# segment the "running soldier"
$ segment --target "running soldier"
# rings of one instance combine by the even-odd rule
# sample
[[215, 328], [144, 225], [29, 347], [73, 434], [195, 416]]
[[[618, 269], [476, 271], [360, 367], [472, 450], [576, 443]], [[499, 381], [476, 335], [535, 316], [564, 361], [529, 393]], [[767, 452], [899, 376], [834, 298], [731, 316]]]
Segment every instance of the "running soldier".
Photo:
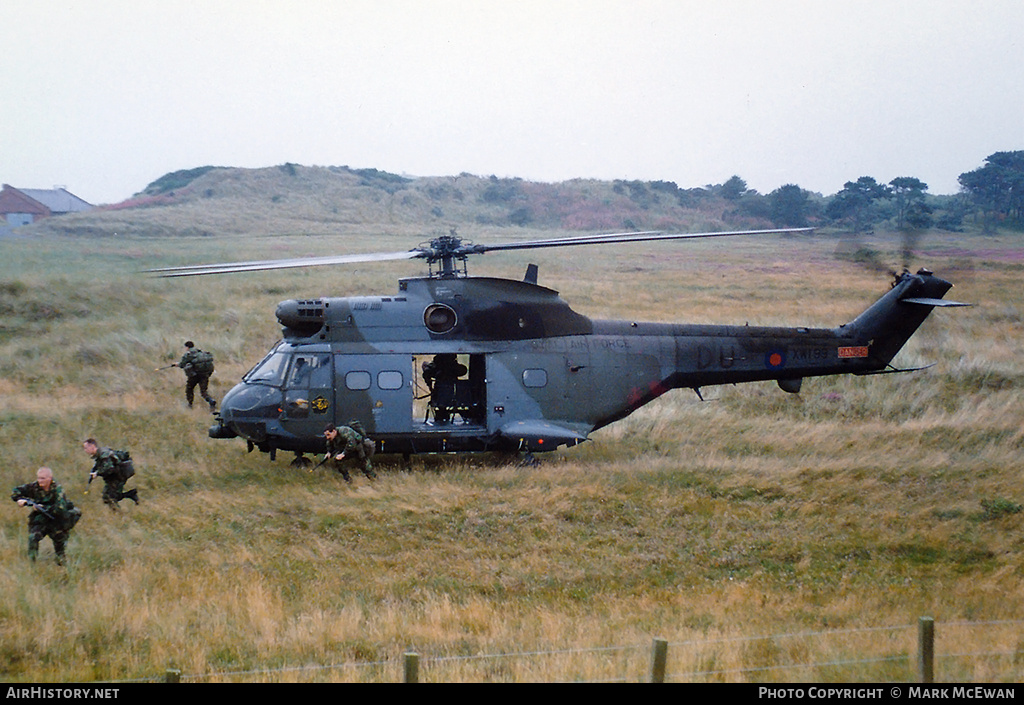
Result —
[[83, 449], [95, 461], [89, 477], [89, 484], [97, 476], [104, 480], [103, 501], [112, 511], [118, 511], [118, 504], [121, 499], [128, 498], [139, 504], [137, 489], [134, 488], [125, 492], [124, 487], [126, 483], [135, 473], [133, 463], [127, 451], [115, 451], [105, 447], [99, 447], [95, 439], [90, 438], [83, 442]]
[[52, 470], [46, 466], [38, 469], [35, 482], [25, 484], [13, 489], [11, 497], [19, 506], [29, 506], [33, 509], [28, 518], [28, 556], [34, 562], [37, 558], [40, 540], [48, 536], [53, 544], [56, 560], [59, 565], [64, 565], [66, 544], [71, 530], [81, 516], [81, 512], [66, 497], [60, 485], [54, 481]]
[[199, 387], [200, 395], [209, 404], [211, 411], [215, 410], [216, 402], [208, 393], [209, 380], [214, 371], [214, 361], [212, 353], [196, 348], [193, 341], [189, 340], [184, 343], [186, 351], [177, 365], [185, 372], [186, 379], [185, 397], [190, 409], [193, 405], [195, 388]]

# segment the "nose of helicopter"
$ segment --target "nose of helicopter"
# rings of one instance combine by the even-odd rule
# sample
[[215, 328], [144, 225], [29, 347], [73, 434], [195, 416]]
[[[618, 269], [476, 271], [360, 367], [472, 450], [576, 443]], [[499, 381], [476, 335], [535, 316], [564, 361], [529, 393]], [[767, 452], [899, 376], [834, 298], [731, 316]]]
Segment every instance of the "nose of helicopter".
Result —
[[217, 424], [208, 430], [211, 438], [229, 438], [240, 436], [252, 441], [259, 442], [265, 438], [265, 423], [267, 419], [275, 418], [279, 415], [282, 396], [280, 389], [271, 386], [249, 384], [242, 382], [231, 389], [222, 400], [220, 413]]

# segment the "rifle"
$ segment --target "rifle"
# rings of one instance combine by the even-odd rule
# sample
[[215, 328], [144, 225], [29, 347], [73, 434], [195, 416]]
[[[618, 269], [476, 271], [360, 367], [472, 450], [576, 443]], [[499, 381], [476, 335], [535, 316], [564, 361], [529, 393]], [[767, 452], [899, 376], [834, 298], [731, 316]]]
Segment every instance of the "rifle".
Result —
[[310, 473], [311, 473], [318, 469], [329, 461], [332, 457], [332, 453], [327, 453], [323, 459], [315, 466], [310, 469]]
[[51, 520], [55, 520], [55, 518], [45, 509], [35, 501], [26, 497], [20, 498], [25, 501], [25, 506], [28, 506], [42, 514]]
[[173, 367], [177, 367], [177, 363], [173, 363], [171, 364], [163, 367], [157, 368], [153, 371], [160, 371], [168, 369]]

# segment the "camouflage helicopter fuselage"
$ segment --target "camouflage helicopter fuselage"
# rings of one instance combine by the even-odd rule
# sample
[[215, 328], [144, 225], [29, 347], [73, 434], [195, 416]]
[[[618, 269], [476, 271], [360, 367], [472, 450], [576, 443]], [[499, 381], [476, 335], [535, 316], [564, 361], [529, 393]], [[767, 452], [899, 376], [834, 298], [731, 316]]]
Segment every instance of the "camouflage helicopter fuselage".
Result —
[[[464, 277], [430, 277], [401, 279], [397, 295], [282, 301], [276, 315], [283, 328], [283, 340], [224, 397], [212, 438], [242, 438], [273, 457], [278, 449], [309, 454], [323, 451], [323, 426], [359, 420], [384, 454], [498, 450], [547, 451], [585, 441], [591, 432], [622, 418], [671, 389], [774, 380], [787, 392], [798, 392], [805, 377], [840, 374], [870, 374], [889, 370], [890, 361], [936, 305], [956, 305], [942, 299], [951, 284], [923, 270], [898, 276], [890, 290], [852, 322], [831, 329], [721, 325], [696, 325], [594, 320], [573, 311], [556, 292], [528, 280]], [[453, 356], [462, 370], [456, 378], [425, 388], [422, 367], [439, 355]]]

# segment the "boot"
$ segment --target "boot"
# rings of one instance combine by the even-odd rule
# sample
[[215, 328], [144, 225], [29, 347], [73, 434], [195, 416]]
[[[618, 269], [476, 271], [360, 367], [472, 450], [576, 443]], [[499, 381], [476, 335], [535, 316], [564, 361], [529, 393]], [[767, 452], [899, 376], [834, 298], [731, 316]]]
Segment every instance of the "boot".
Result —
[[136, 487], [122, 494], [123, 496], [132, 500], [137, 504], [139, 504], [139, 501]]

